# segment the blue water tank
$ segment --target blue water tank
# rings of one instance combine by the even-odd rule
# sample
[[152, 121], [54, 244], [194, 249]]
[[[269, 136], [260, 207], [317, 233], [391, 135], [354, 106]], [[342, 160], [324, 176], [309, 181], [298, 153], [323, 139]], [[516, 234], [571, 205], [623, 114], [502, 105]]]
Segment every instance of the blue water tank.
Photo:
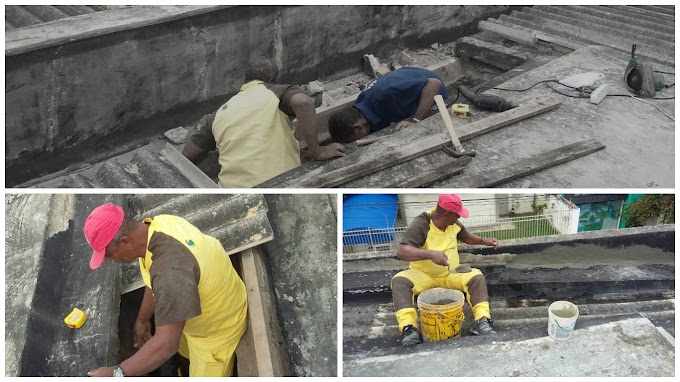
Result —
[[[343, 202], [343, 245], [366, 244], [384, 243], [392, 241], [394, 237], [394, 233], [393, 229], [396, 219], [398, 203], [398, 196], [395, 194], [362, 194], [358, 195], [345, 195]], [[361, 234], [353, 233], [357, 231], [367, 231]]]

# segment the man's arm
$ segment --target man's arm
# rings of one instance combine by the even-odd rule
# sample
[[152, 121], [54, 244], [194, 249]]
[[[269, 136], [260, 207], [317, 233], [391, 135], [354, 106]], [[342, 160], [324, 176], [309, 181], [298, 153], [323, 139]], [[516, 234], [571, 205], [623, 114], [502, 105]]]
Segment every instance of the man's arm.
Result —
[[212, 124], [215, 118], [216, 112], [205, 116], [199, 121], [197, 130], [186, 142], [182, 150], [182, 154], [193, 163], [196, 163], [205, 157], [208, 152], [216, 148], [216, 143], [212, 131]]
[[298, 121], [298, 124], [308, 148], [310, 152], [316, 160], [325, 160], [339, 156], [344, 156], [345, 149], [341, 144], [337, 143], [321, 147], [318, 142], [318, 135], [315, 124], [316, 122], [316, 111], [313, 102], [310, 97], [302, 93], [297, 93], [290, 98], [289, 103], [290, 108], [293, 112]]
[[151, 325], [150, 321], [154, 313], [155, 305], [154, 297], [152, 291], [149, 287], [145, 287], [145, 291], [138, 315], [133, 327], [134, 347], [139, 348], [151, 338]]
[[[156, 369], [173, 356], [177, 352], [185, 321], [157, 327], [155, 335], [138, 351], [131, 357], [121, 363], [120, 366], [126, 376], [140, 376]], [[104, 367], [92, 371], [88, 373], [89, 376], [98, 377], [113, 376], [113, 367]]]
[[482, 238], [471, 233], [459, 222], [455, 224], [457, 224], [461, 227], [461, 231], [458, 234], [457, 238], [464, 243], [474, 245], [479, 245], [492, 246], [497, 249], [498, 244], [498, 240], [494, 238]]
[[449, 265], [448, 258], [445, 253], [441, 251], [427, 250], [422, 249], [418, 248], [405, 244], [400, 244], [397, 251], [397, 257], [401, 260], [407, 261], [430, 260], [434, 262], [439, 265], [447, 266]]
[[[443, 84], [438, 78], [429, 78], [421, 91], [418, 105], [414, 117], [415, 119], [420, 120], [424, 119], [434, 103], [434, 96], [438, 94], [440, 89]], [[397, 131], [409, 126], [411, 125], [411, 121], [405, 120], [400, 122], [399, 122], [395, 128]]]

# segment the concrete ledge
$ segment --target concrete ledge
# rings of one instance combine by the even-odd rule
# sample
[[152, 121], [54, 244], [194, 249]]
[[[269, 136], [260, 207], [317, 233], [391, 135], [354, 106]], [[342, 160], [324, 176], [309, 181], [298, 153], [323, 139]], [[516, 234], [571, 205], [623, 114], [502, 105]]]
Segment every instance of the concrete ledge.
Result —
[[214, 6], [191, 6], [144, 5], [128, 8], [116, 9], [70, 17], [6, 32], [5, 37], [5, 53], [6, 57], [96, 37], [123, 31], [135, 29], [210, 12], [218, 9], [232, 7], [224, 5]]
[[494, 254], [500, 251], [510, 253], [528, 253], [539, 252], [556, 245], [574, 246], [584, 244], [592, 244], [607, 248], [615, 248], [633, 245], [644, 245], [654, 248], [659, 248], [667, 252], [675, 252], [675, 225], [663, 225], [612, 230], [583, 232], [571, 235], [556, 235], [506, 240], [501, 241], [499, 251], [492, 248], [461, 244], [458, 250], [478, 254]]

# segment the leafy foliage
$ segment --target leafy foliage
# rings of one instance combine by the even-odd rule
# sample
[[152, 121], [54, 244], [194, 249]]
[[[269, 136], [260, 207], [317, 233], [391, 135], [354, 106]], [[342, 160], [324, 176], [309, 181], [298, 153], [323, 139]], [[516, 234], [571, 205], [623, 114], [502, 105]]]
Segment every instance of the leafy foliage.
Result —
[[627, 220], [626, 227], [637, 227], [645, 225], [647, 219], [659, 217], [660, 223], [666, 224], [670, 224], [674, 223], [675, 205], [675, 195], [671, 194], [665, 194], [661, 195], [647, 195], [633, 202], [624, 209], [623, 215]]

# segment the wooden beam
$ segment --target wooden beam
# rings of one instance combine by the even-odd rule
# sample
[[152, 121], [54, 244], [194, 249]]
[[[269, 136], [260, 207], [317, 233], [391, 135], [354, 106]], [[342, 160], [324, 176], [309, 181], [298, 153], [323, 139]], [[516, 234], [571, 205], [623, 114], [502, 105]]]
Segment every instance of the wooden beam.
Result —
[[476, 176], [466, 179], [461, 180], [461, 184], [457, 184], [457, 187], [464, 188], [485, 188], [494, 187], [524, 176], [585, 156], [603, 149], [607, 146], [596, 140], [585, 140], [568, 145], [523, 159], [517, 162], [498, 168], [486, 171]]
[[[308, 188], [334, 187], [375, 172], [432, 152], [438, 150], [441, 146], [450, 144], [450, 137], [448, 133], [429, 136], [420, 141], [387, 152], [351, 165], [322, 174], [293, 185]], [[464, 141], [507, 125], [556, 108], [560, 105], [561, 101], [553, 97], [532, 102], [460, 127], [459, 141]]]
[[270, 351], [269, 342], [270, 336], [267, 329], [264, 310], [254, 257], [252, 249], [247, 249], [240, 253], [242, 276], [247, 291], [248, 307], [248, 327], [238, 348], [237, 355], [249, 352], [254, 353], [256, 361], [256, 376], [265, 377], [274, 377], [272, 355]]
[[175, 147], [168, 143], [167, 143], [165, 148], [160, 152], [168, 161], [172, 166], [176, 169], [196, 187], [199, 188], [220, 188], [217, 184], [201, 170], [178, 151]]
[[397, 182], [385, 188], [411, 188], [426, 187], [436, 182], [461, 173], [465, 167], [472, 161], [471, 157], [463, 156], [465, 157], [458, 158], [449, 163], [447, 163], [432, 170], [424, 172], [414, 177], [401, 181]]

